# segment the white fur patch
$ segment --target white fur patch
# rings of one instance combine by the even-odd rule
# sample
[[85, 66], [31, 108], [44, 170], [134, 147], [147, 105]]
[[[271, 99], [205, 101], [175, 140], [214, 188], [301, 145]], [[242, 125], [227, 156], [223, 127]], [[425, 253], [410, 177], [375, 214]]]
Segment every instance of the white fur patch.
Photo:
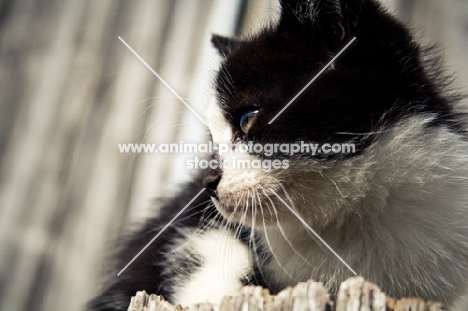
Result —
[[228, 144], [231, 142], [233, 135], [231, 127], [229, 123], [225, 118], [223, 114], [219, 104], [217, 101], [216, 96], [212, 96], [210, 100], [207, 108], [206, 119], [208, 127], [210, 130], [213, 140], [214, 144]]
[[241, 279], [252, 270], [252, 258], [247, 246], [236, 238], [232, 232], [222, 229], [217, 229], [208, 231], [192, 239], [190, 246], [202, 259], [202, 267], [197, 271], [191, 274], [186, 281], [179, 285], [173, 297], [174, 302], [191, 307], [197, 303], [208, 301], [218, 306], [223, 296], [232, 296], [237, 295], [242, 287]]

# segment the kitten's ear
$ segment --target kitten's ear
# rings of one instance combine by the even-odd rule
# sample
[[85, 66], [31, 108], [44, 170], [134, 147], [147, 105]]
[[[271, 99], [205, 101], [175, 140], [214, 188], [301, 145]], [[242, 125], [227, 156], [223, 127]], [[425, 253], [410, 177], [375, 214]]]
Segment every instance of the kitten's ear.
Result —
[[213, 45], [217, 50], [220, 55], [224, 57], [228, 55], [231, 51], [235, 43], [236, 43], [235, 39], [230, 38], [223, 36], [215, 34], [213, 34], [211, 40], [211, 41]]
[[280, 27], [287, 29], [294, 27], [299, 27], [304, 28], [309, 27], [315, 29], [322, 34], [324, 38], [329, 38], [331, 42], [338, 43], [342, 41], [345, 37], [350, 35], [356, 28], [358, 20], [356, 12], [358, 12], [361, 4], [363, 0], [349, 0], [345, 1], [341, 0], [280, 0], [281, 10]]

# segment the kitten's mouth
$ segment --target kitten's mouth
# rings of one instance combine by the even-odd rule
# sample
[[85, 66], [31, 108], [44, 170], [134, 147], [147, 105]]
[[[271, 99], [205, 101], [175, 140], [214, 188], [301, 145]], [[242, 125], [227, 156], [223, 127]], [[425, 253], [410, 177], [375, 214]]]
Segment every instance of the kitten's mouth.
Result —
[[240, 222], [246, 225], [250, 226], [249, 224], [253, 221], [257, 224], [265, 225], [271, 222], [276, 222], [278, 216], [277, 212], [272, 212], [273, 208], [266, 202], [272, 202], [273, 195], [269, 196], [265, 192], [262, 198], [257, 197], [255, 201], [250, 198], [245, 197], [241, 200], [233, 198], [232, 194], [227, 196], [222, 196], [211, 197], [213, 203], [220, 214], [229, 222]]

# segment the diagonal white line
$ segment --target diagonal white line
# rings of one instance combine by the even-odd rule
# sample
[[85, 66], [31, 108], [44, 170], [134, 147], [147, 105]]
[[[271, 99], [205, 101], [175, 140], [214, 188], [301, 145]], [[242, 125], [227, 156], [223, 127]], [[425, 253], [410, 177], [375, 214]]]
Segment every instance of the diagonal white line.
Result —
[[167, 225], [163, 227], [153, 239], [135, 256], [117, 275], [118, 276], [124, 272], [147, 248], [168, 228], [184, 211], [188, 208], [205, 189], [204, 187], [194, 198], [171, 219]]
[[181, 101], [202, 123], [206, 125], [205, 121], [197, 114], [191, 106], [187, 104], [185, 100], [177, 94], [163, 78], [156, 72], [141, 58], [139, 54], [134, 51], [125, 41], [126, 40], [122, 39], [119, 35], [119, 40], [140, 60], [160, 81]]
[[340, 256], [322, 239], [307, 223], [301, 216], [284, 201], [274, 190], [270, 188], [269, 190], [290, 210], [293, 214], [296, 217], [300, 220], [302, 224], [316, 236], [316, 238], [320, 240], [334, 255], [336, 257], [355, 275], [357, 275], [357, 274]]
[[281, 114], [302, 94], [325, 70], [346, 50], [356, 39], [356, 37], [352, 37], [354, 38], [324, 67], [307, 85], [292, 99], [283, 108], [277, 115], [270, 120], [268, 124], [271, 125], [279, 116]]

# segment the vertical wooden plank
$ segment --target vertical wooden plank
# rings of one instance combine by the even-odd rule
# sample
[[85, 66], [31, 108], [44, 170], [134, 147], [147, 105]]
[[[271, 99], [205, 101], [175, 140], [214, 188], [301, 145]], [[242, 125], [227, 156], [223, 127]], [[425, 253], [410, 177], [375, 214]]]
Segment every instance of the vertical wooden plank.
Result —
[[[190, 37], [196, 27], [196, 11], [201, 2], [197, 1], [182, 1], [175, 1], [174, 14], [169, 23], [166, 40], [161, 43], [162, 52], [160, 56], [161, 68], [152, 68], [183, 98], [187, 98], [188, 92], [187, 84], [188, 79], [186, 70], [191, 60], [190, 55]], [[180, 116], [185, 113], [187, 109], [173, 93], [153, 76], [156, 81], [157, 87], [154, 95], [156, 99], [154, 107], [148, 111], [147, 128], [141, 142], [158, 144], [175, 142]], [[129, 220], [134, 223], [140, 221], [149, 215], [154, 209], [152, 198], [159, 197], [164, 194], [164, 187], [168, 168], [171, 164], [171, 155], [165, 154], [141, 154], [142, 161], [137, 169], [137, 187], [144, 187], [145, 193], [139, 191], [133, 204]], [[153, 75], [146, 67], [147, 75]], [[141, 62], [135, 58], [134, 62]]]
[[[36, 82], [30, 94], [30, 101], [25, 101], [21, 119], [16, 124], [12, 140], [7, 152], [5, 165], [10, 168], [10, 175], [5, 178], [10, 181], [2, 187], [0, 195], [3, 211], [11, 214], [1, 220], [2, 236], [10, 237], [13, 241], [18, 242], [18, 254], [13, 267], [9, 272], [8, 287], [4, 294], [8, 299], [3, 300], [0, 309], [9, 310], [21, 310], [24, 299], [24, 294], [29, 291], [42, 253], [46, 246], [47, 236], [43, 229], [53, 210], [56, 203], [56, 195], [59, 189], [55, 188], [50, 164], [57, 155], [49, 136], [56, 130], [54, 120], [60, 105], [59, 99], [73, 54], [72, 33], [78, 27], [86, 2], [67, 1], [59, 7], [58, 22], [58, 28], [54, 18], [50, 18], [42, 30], [53, 34], [49, 46], [44, 46], [36, 62], [38, 76], [34, 78]], [[21, 219], [12, 219], [11, 211], [16, 209], [29, 214], [23, 214]], [[70, 11], [74, 12], [74, 16], [69, 15]], [[52, 10], [54, 5], [50, 4]], [[5, 245], [2, 241], [1, 246]]]
[[[227, 1], [218, 1], [213, 2], [208, 21], [203, 26], [204, 30], [198, 32], [197, 39], [200, 45], [197, 57], [192, 61], [195, 63], [194, 70], [188, 82], [188, 86], [190, 90], [189, 101], [203, 119], [205, 116], [204, 111], [213, 93], [212, 85], [214, 77], [212, 75], [214, 71], [218, 68], [220, 60], [218, 53], [213, 47], [211, 43], [211, 38], [212, 34], [220, 34], [228, 36], [233, 36], [236, 28], [237, 17], [241, 9], [241, 2]], [[178, 133], [176, 141], [181, 141], [193, 143], [206, 143], [208, 138], [207, 134], [208, 130], [191, 112], [185, 111], [182, 121], [183, 125]], [[171, 185], [176, 185], [182, 181], [190, 179], [190, 177], [199, 172], [199, 170], [194, 170], [188, 171], [186, 161], [195, 157], [206, 158], [210, 156], [206, 154], [195, 154], [178, 154], [172, 156], [172, 163], [167, 182]]]

